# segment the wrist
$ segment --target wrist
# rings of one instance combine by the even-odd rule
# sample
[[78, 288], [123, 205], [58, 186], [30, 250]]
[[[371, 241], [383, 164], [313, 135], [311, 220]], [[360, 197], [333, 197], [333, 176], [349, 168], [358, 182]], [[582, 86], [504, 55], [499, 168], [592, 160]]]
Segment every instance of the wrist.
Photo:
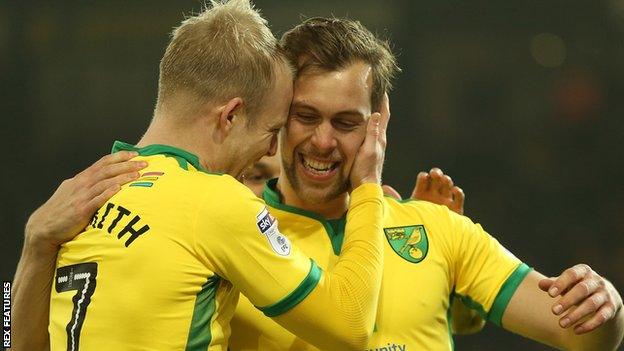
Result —
[[36, 213], [31, 216], [26, 224], [25, 231], [24, 245], [25, 251], [36, 253], [38, 255], [55, 255], [58, 251], [58, 244], [52, 238], [51, 234], [45, 225], [36, 221]]
[[364, 184], [380, 184], [381, 182], [380, 178], [376, 176], [372, 176], [368, 177], [364, 177], [352, 182], [352, 188], [354, 189]]

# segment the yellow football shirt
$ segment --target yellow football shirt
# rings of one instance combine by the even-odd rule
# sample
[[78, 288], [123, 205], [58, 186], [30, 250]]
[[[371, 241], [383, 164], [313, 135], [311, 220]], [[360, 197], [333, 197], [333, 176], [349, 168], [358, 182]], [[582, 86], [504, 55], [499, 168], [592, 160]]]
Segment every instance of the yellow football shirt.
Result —
[[278, 315], [298, 304], [317, 285], [322, 273], [316, 264], [291, 245], [287, 238], [279, 233], [275, 219], [267, 211], [266, 205], [243, 185], [230, 176], [203, 172], [196, 156], [176, 148], [160, 145], [138, 148], [117, 141], [112, 150], [136, 150], [149, 165], [138, 180], [127, 184], [96, 213], [87, 228], [73, 240], [63, 245], [58, 253], [57, 268], [51, 294], [49, 331], [53, 350], [226, 350], [229, 324], [240, 290], [267, 314]]
[[[510, 253], [478, 225], [444, 207], [423, 201], [398, 201], [386, 197], [386, 215], [383, 226], [386, 237], [383, 280], [374, 334], [367, 350], [403, 351], [408, 350], [453, 350], [453, 340], [450, 332], [451, 318], [450, 300], [457, 298], [491, 322], [500, 325], [503, 313], [511, 297], [530, 269]], [[318, 214], [282, 204], [275, 188], [276, 180], [271, 180], [265, 189], [264, 198], [279, 223], [281, 232], [325, 269], [332, 269], [340, 252], [344, 228], [344, 220], [327, 220]], [[317, 350], [257, 311], [245, 298], [241, 297], [232, 324], [231, 350]]]

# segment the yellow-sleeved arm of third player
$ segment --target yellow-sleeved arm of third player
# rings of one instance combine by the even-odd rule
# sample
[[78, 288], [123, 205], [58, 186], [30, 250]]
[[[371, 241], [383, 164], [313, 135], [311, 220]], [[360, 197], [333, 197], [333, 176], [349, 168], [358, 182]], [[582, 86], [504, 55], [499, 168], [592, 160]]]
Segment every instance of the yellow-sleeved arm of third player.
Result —
[[233, 184], [225, 178], [223, 188], [229, 198], [217, 201], [208, 199], [197, 215], [197, 248], [200, 255], [206, 257], [206, 265], [217, 274], [229, 281], [266, 315], [275, 319], [286, 328], [321, 349], [361, 349], [365, 347], [372, 330], [381, 280], [383, 257], [382, 227], [383, 207], [381, 187], [375, 184], [365, 184], [353, 191], [347, 221], [344, 249], [340, 261], [332, 272], [324, 272], [279, 232], [277, 221], [269, 214], [264, 203], [240, 183]]

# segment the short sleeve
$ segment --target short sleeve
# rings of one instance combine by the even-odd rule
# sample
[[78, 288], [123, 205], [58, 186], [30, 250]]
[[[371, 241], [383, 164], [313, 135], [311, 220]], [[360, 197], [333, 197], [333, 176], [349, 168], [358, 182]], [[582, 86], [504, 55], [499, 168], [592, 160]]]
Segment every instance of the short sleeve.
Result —
[[195, 237], [198, 254], [216, 274], [229, 281], [255, 305], [267, 315], [276, 316], [289, 310], [303, 300], [316, 286], [322, 273], [316, 263], [292, 246], [288, 238], [279, 231], [278, 222], [268, 211], [265, 203], [244, 186], [231, 178], [231, 182], [225, 181], [219, 193], [227, 193], [227, 198], [215, 198], [214, 194], [206, 198], [198, 211]]
[[502, 316], [511, 297], [530, 269], [504, 247], [478, 224], [474, 223], [466, 217], [449, 212], [450, 220], [454, 234], [453, 246], [455, 269], [455, 294], [465, 305], [478, 311], [483, 317], [500, 326]]

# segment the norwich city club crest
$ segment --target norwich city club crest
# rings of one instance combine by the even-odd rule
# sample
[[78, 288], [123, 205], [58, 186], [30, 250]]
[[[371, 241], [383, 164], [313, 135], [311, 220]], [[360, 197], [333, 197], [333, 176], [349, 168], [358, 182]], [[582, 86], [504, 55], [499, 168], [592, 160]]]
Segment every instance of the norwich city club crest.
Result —
[[413, 263], [419, 263], [426, 257], [428, 250], [428, 240], [426, 231], [423, 225], [412, 225], [414, 226], [409, 226], [389, 228], [384, 228], [385, 235], [390, 245], [397, 254], [406, 260]]

